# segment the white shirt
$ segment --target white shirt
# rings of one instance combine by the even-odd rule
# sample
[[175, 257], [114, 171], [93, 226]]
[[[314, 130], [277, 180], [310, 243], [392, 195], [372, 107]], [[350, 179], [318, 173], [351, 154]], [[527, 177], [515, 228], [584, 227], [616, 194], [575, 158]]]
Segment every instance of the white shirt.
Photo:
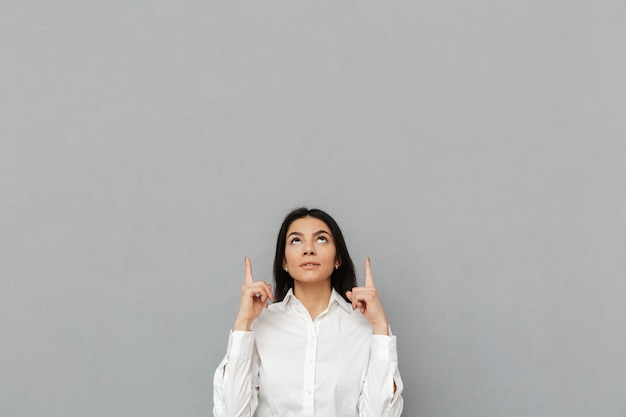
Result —
[[396, 342], [395, 336], [373, 335], [372, 325], [334, 290], [327, 309], [313, 321], [304, 306], [290, 290], [282, 302], [271, 304], [253, 323], [252, 332], [232, 331], [228, 343], [227, 354], [215, 372], [214, 383], [214, 417], [351, 417], [400, 417], [402, 409], [402, 383], [398, 369]]

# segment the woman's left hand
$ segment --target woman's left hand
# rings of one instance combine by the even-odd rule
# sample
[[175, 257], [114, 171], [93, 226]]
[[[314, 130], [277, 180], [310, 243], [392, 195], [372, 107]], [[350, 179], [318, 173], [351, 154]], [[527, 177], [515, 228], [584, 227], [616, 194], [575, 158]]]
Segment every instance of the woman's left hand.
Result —
[[373, 326], [374, 334], [388, 335], [388, 322], [384, 311], [376, 290], [371, 270], [370, 260], [368, 256], [365, 263], [365, 287], [354, 287], [351, 291], [347, 291], [346, 295], [352, 303], [353, 310], [358, 308]]

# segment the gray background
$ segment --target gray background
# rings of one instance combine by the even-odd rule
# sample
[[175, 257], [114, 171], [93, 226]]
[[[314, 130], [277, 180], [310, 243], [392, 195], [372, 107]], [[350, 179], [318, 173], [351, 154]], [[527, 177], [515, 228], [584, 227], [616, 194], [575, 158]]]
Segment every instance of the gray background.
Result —
[[276, 233], [284, 215], [298, 205], [327, 209], [341, 224], [362, 280], [364, 257], [371, 256], [378, 287], [399, 342], [400, 365], [406, 387], [404, 417], [626, 416], [626, 323], [626, 1], [316, 1], [38, 1], [0, 1], [0, 230], [0, 417], [62, 417], [209, 416], [212, 410], [212, 373], [224, 353], [228, 332], [235, 316], [245, 254], [251, 257], [256, 279], [269, 279]]

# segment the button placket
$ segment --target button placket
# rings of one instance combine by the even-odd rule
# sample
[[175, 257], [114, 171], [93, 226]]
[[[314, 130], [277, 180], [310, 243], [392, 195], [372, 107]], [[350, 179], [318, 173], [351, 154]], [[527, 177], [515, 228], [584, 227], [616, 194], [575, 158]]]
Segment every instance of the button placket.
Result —
[[303, 412], [307, 415], [314, 416], [315, 386], [315, 375], [317, 346], [317, 334], [316, 329], [309, 317], [306, 324], [307, 330], [307, 337], [304, 362], [303, 387]]

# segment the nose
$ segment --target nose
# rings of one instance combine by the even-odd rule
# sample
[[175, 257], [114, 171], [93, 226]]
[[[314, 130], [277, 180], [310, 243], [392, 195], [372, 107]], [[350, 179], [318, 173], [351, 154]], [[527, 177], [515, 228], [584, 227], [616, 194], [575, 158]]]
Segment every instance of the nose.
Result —
[[315, 253], [312, 247], [308, 246], [304, 246], [303, 251], [303, 255], [314, 255]]

